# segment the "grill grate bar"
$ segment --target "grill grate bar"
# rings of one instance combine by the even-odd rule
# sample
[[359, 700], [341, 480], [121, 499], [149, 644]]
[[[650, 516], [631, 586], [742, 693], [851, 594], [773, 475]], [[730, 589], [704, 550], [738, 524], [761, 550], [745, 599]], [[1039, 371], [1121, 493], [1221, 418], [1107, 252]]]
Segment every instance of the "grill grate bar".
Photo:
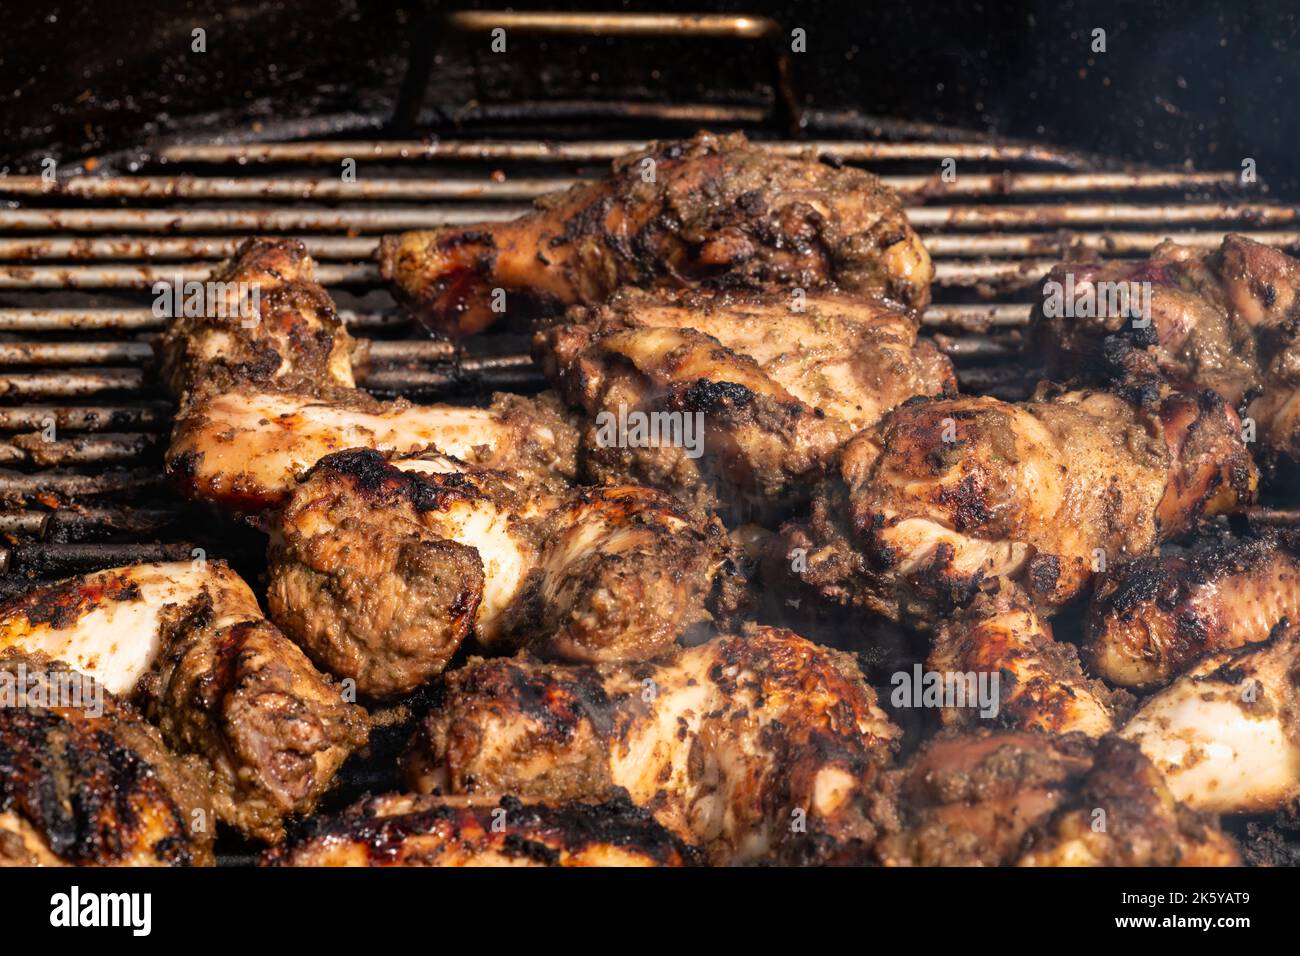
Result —
[[[0, 230], [92, 232], [110, 230], [135, 230], [145, 232], [182, 233], [205, 231], [333, 231], [360, 234], [513, 219], [526, 210], [526, 206], [504, 204], [487, 207], [354, 208], [226, 209], [195, 208], [177, 209], [0, 209]], [[1090, 203], [998, 205], [910, 206], [906, 211], [913, 224], [920, 227], [967, 229], [1054, 227], [1076, 225], [1165, 223], [1192, 224], [1227, 222], [1274, 225], [1295, 223], [1299, 219], [1296, 208], [1260, 203], [1236, 202], [1170, 204]]]
[[[52, 332], [97, 330], [128, 331], [160, 329], [166, 324], [166, 317], [158, 315], [148, 308], [125, 309], [38, 309], [9, 308], [0, 310], [0, 332]], [[357, 312], [353, 310], [339, 310], [338, 315], [350, 328], [361, 330], [406, 326], [410, 323], [405, 317], [394, 311]]]
[[[228, 143], [175, 145], [158, 150], [156, 158], [162, 162], [246, 165], [253, 162], [340, 163], [347, 158], [362, 161], [412, 161], [436, 159], [478, 162], [506, 161], [607, 162], [647, 147], [646, 141], [612, 141], [554, 142], [528, 141], [342, 141], [289, 143]], [[795, 157], [811, 154], [851, 161], [915, 160], [941, 160], [947, 158], [970, 161], [1040, 163], [1077, 169], [1081, 158], [1067, 151], [1034, 144], [1001, 144], [970, 142], [867, 142], [811, 141], [760, 144], [777, 155]]]
[[[39, 176], [0, 176], [0, 196], [90, 199], [256, 199], [298, 201], [325, 200], [489, 200], [512, 201], [527, 200], [592, 179], [567, 177], [542, 178], [530, 177], [471, 180], [460, 178], [364, 178], [348, 183], [339, 178], [247, 178], [176, 176], [105, 177], [85, 175], [52, 180]], [[928, 195], [1030, 195], [1034, 194], [1230, 188], [1239, 185], [1239, 175], [1231, 171], [1195, 172], [1161, 171], [1154, 172], [1078, 173], [965, 173], [946, 183], [938, 175], [882, 176], [882, 180], [897, 191]]]
[[[145, 265], [45, 266], [0, 267], [0, 289], [149, 289], [158, 283], [178, 283], [207, 280], [218, 262], [193, 262], [177, 267], [157, 267]], [[1032, 284], [1057, 262], [1057, 258], [983, 262], [945, 261], [936, 262], [935, 281], [940, 286], [972, 286], [984, 284], [1001, 284], [1011, 288]], [[377, 264], [359, 263], [318, 265], [317, 280], [327, 287], [377, 285], [380, 280]]]

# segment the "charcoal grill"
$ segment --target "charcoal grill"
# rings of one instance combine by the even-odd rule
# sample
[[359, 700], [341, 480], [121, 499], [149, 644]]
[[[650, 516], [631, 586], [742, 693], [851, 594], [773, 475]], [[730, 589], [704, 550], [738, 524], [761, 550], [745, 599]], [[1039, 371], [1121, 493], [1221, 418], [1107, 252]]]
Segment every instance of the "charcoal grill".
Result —
[[[1300, 207], [1271, 200], [1264, 183], [1243, 183], [1240, 167], [1201, 171], [1136, 167], [1040, 143], [1007, 141], [919, 123], [881, 122], [859, 114], [800, 110], [789, 59], [779, 54], [780, 27], [765, 18], [477, 13], [452, 23], [474, 36], [498, 23], [521, 32], [722, 35], [767, 44], [773, 61], [771, 105], [572, 102], [465, 110], [458, 126], [421, 137], [405, 134], [418, 117], [431, 64], [414, 56], [394, 116], [386, 123], [288, 123], [223, 130], [219, 135], [140, 144], [136, 149], [63, 161], [55, 175], [0, 175], [0, 597], [47, 579], [128, 562], [221, 554], [255, 582], [263, 568], [262, 538], [175, 499], [164, 486], [160, 456], [171, 426], [171, 406], [154, 379], [151, 341], [163, 324], [151, 307], [155, 282], [202, 279], [249, 234], [285, 235], [303, 239], [351, 331], [370, 346], [360, 383], [379, 394], [422, 400], [482, 400], [493, 390], [533, 391], [544, 386], [519, 332], [491, 332], [461, 343], [429, 337], [403, 316], [381, 284], [371, 256], [381, 233], [518, 216], [539, 195], [603, 173], [610, 160], [642, 146], [647, 138], [688, 133], [696, 128], [741, 129], [773, 151], [865, 166], [897, 190], [937, 265], [933, 299], [923, 323], [955, 363], [963, 391], [1023, 398], [1037, 377], [1021, 346], [1031, 289], [1052, 264], [1070, 255], [1142, 256], [1167, 238], [1206, 249], [1218, 245], [1226, 231], [1239, 232], [1289, 251], [1300, 251]], [[1275, 506], [1254, 515], [1260, 520], [1293, 522], [1298, 512]], [[340, 176], [344, 164], [355, 163], [355, 183]]]

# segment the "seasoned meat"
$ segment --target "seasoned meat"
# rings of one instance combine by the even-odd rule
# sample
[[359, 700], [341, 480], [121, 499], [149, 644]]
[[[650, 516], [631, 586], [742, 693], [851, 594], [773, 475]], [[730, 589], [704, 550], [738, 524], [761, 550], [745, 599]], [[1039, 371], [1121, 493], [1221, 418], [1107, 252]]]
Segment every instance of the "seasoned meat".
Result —
[[222, 563], [185, 561], [124, 566], [36, 587], [0, 605], [0, 648], [12, 646], [42, 652], [96, 678], [108, 691], [127, 698], [134, 694], [137, 683], [159, 657], [164, 643], [164, 619], [170, 608], [183, 607], [209, 591], [218, 603], [250, 604], [246, 585]]
[[[720, 293], [701, 291], [673, 294], [624, 290], [603, 307], [570, 310], [568, 321], [540, 329], [534, 340], [534, 354], [561, 394], [588, 414], [580, 453], [584, 475], [596, 481], [636, 480], [664, 488], [700, 506], [726, 510], [739, 520], [777, 516], [804, 500], [847, 438], [876, 422], [885, 411], [914, 395], [956, 391], [952, 365], [930, 342], [918, 340], [916, 315], [893, 305], [840, 293]], [[681, 424], [680, 432], [643, 441], [630, 434], [620, 441], [607, 424], [639, 419]]]
[[887, 866], [1005, 866], [1017, 858], [1030, 831], [1045, 824], [1070, 798], [1093, 765], [1092, 744], [1082, 735], [1053, 736], [1029, 732], [983, 730], [960, 734], [944, 732], [926, 742], [905, 765], [886, 773], [876, 814], [883, 833], [873, 852], [878, 861]]
[[326, 457], [304, 478], [283, 511], [269, 553], [272, 576], [267, 596], [273, 619], [334, 674], [355, 679], [361, 692], [380, 697], [411, 690], [438, 674], [470, 633], [485, 647], [529, 647], [544, 655], [584, 661], [642, 659], [661, 652], [695, 625], [732, 612], [737, 590], [727, 537], [719, 522], [680, 508], [663, 494], [634, 486], [581, 489], [553, 496], [507, 474], [471, 468], [445, 457], [427, 456], [388, 461], [373, 451], [350, 451]]
[[648, 812], [621, 799], [601, 804], [569, 803], [554, 805], [525, 803], [509, 796], [496, 800], [404, 794], [388, 794], [363, 800], [337, 815], [314, 818], [301, 838], [267, 853], [266, 863], [279, 866], [395, 866], [418, 867], [508, 866], [682, 866], [692, 862], [692, 850], [661, 827]]
[[245, 244], [234, 260], [217, 270], [214, 278], [260, 291], [261, 320], [178, 317], [171, 322], [160, 347], [165, 380], [181, 402], [166, 459], [166, 471], [185, 495], [233, 510], [255, 512], [282, 504], [297, 477], [330, 452], [356, 447], [403, 453], [432, 447], [472, 463], [521, 471], [563, 486], [574, 473], [577, 433], [554, 395], [532, 399], [511, 395], [497, 395], [489, 408], [380, 402], [354, 386], [348, 357], [361, 354], [338, 321], [327, 293], [314, 280], [314, 266], [299, 243], [289, 240], [257, 240]]
[[1101, 577], [1085, 623], [1085, 653], [1093, 670], [1114, 684], [1140, 688], [1159, 687], [1178, 675], [1203, 656], [1267, 640], [1276, 626], [1283, 621], [1300, 621], [1300, 560], [1292, 543], [1273, 531], [1242, 539], [1205, 538], [1189, 554], [1142, 558], [1113, 569]]
[[135, 711], [88, 677], [39, 653], [26, 653], [11, 647], [0, 652], [0, 866], [65, 865], [132, 866], [211, 865], [215, 823], [205, 772], [193, 758], [177, 758], [166, 750], [157, 730], [145, 723]]
[[89, 674], [99, 675], [135, 702], [162, 731], [165, 743], [177, 753], [197, 755], [208, 764], [217, 818], [258, 839], [273, 841], [281, 836], [284, 815], [310, 812], [348, 755], [368, 739], [368, 717], [363, 709], [344, 700], [344, 689], [316, 670], [300, 649], [265, 619], [252, 591], [220, 560], [127, 566], [45, 586], [9, 603], [0, 615], [0, 634], [5, 645], [55, 655]]
[[1058, 734], [1078, 731], [1094, 738], [1113, 730], [1116, 707], [1125, 704], [1122, 696], [1117, 699], [1101, 682], [1085, 677], [1074, 645], [1055, 641], [1049, 622], [1042, 620], [1027, 597], [1010, 585], [997, 593], [979, 593], [971, 605], [940, 624], [927, 666], [930, 671], [962, 679], [966, 675], [997, 678], [997, 714], [987, 718], [981, 711], [978, 697], [969, 692], [974, 683], [964, 683], [964, 706], [946, 706], [942, 715], [946, 726], [971, 728], [986, 720], [989, 725]]
[[887, 773], [876, 815], [883, 832], [874, 853], [884, 865], [909, 866], [1232, 866], [1241, 863], [1235, 845], [1211, 817], [1175, 802], [1159, 773], [1134, 745], [1110, 734], [1095, 741], [1078, 734], [1058, 736], [1035, 733], [984, 731], [960, 734], [944, 733], [926, 743], [907, 765]]
[[215, 807], [220, 819], [252, 838], [275, 843], [283, 837], [285, 816], [310, 813], [350, 753], [368, 741], [369, 719], [363, 709], [345, 699], [344, 689], [316, 670], [304, 654], [253, 607], [246, 613], [233, 613], [206, 595], [173, 614], [167, 626], [164, 654], [141, 683], [141, 704], [175, 750], [203, 755], [211, 767]]
[[1169, 866], [1216, 867], [1241, 865], [1239, 852], [1231, 837], [1221, 831], [1214, 816], [1194, 811], [1176, 800], [1158, 769], [1130, 742], [1110, 735], [1097, 743], [1094, 766], [1068, 801], [1041, 831], [1031, 832], [1026, 852], [1016, 861], [1019, 866], [1087, 866], [1128, 867]]
[[1300, 676], [1300, 627], [1287, 623], [1279, 626], [1271, 642], [1246, 646], [1206, 657], [1160, 692], [1147, 700], [1120, 733], [1137, 745], [1163, 775], [1174, 797], [1194, 808], [1219, 813], [1254, 813], [1286, 808], [1300, 793], [1300, 701], [1296, 700]]
[[[1102, 567], [1149, 553], [1161, 541], [1185, 530], [1200, 517], [1231, 511], [1253, 500], [1258, 477], [1241, 437], [1236, 416], [1215, 393], [1152, 392], [1127, 397], [1104, 391], [1061, 391], [1045, 385], [1030, 402], [1009, 403], [986, 397], [916, 399], [889, 413], [875, 429], [862, 432], [844, 448], [838, 481], [829, 482], [810, 524], [792, 523], [783, 532], [768, 571], [798, 574], [825, 596], [904, 620], [927, 622], [946, 610], [968, 604], [986, 582], [1009, 581], [1020, 585], [1034, 602], [1050, 609], [1078, 595]], [[845, 547], [862, 551], [862, 560], [841, 554]]]
[[311, 394], [323, 387], [354, 389], [353, 357], [363, 358], [363, 350], [347, 332], [327, 292], [316, 282], [315, 265], [301, 241], [284, 239], [249, 239], [205, 283], [203, 308], [195, 315], [174, 315], [157, 344], [161, 377], [173, 396], [185, 403], [193, 392], [220, 393], [237, 384], [287, 388]]
[[[1207, 252], [1166, 241], [1145, 261], [1082, 262], [1061, 264], [1048, 275], [1032, 321], [1036, 345], [1047, 358], [1050, 375], [1085, 375], [1103, 379], [1159, 372], [1177, 382], [1214, 389], [1234, 406], [1245, 405], [1245, 415], [1258, 425], [1257, 439], [1266, 451], [1296, 457], [1300, 449], [1300, 406], [1295, 400], [1300, 368], [1294, 343], [1300, 285], [1300, 262], [1277, 250], [1240, 235], [1228, 235], [1219, 248]], [[1118, 290], [1141, 290], [1149, 284], [1149, 303], [1142, 293], [1145, 314], [1134, 316], [1136, 302], [1130, 292], [1127, 304], [1115, 294]], [[1090, 295], [1096, 305], [1065, 315], [1066, 296], [1072, 290], [1077, 300]]]
[[408, 761], [413, 785], [424, 792], [505, 794], [550, 801], [607, 799], [621, 788], [679, 837], [702, 846], [712, 863], [776, 862], [785, 863], [844, 862], [863, 859], [876, 835], [868, 810], [877, 776], [888, 762], [899, 731], [889, 722], [851, 657], [811, 643], [787, 631], [760, 627], [743, 636], [723, 636], [647, 663], [591, 666], [544, 664], [527, 657], [475, 661], [445, 675], [442, 696], [422, 726]]
[[597, 304], [620, 286], [657, 287], [709, 286], [734, 289], [809, 289], [833, 285], [852, 292], [883, 294], [915, 309], [927, 305], [933, 269], [928, 254], [908, 224], [898, 197], [869, 172], [803, 159], [782, 159], [734, 134], [720, 137], [703, 133], [690, 141], [652, 144], [644, 151], [615, 160], [610, 178], [543, 198], [535, 211], [513, 222], [476, 224], [384, 237], [379, 254], [381, 272], [398, 298], [432, 328], [457, 335], [482, 331], [502, 314], [492, 297], [495, 289], [552, 305]]

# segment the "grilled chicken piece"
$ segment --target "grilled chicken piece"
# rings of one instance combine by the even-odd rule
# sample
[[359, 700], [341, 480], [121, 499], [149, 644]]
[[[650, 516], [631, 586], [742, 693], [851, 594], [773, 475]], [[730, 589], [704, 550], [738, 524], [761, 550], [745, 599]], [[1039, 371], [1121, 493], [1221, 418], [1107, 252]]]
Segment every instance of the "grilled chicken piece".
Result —
[[[533, 353], [561, 394], [588, 414], [581, 452], [585, 476], [596, 481], [638, 480], [664, 488], [699, 506], [730, 511], [737, 520], [769, 518], [801, 502], [848, 437], [877, 421], [884, 412], [914, 395], [956, 392], [952, 364], [930, 342], [918, 340], [916, 315], [890, 304], [837, 293], [811, 293], [796, 300], [787, 293], [712, 293], [699, 290], [677, 295], [626, 289], [601, 308], [570, 310], [568, 321], [537, 332]], [[618, 441], [607, 424], [627, 420], [628, 416], [702, 426], [669, 442]]]
[[37, 587], [0, 605], [0, 648], [13, 647], [42, 652], [96, 678], [111, 693], [128, 698], [134, 694], [138, 681], [148, 672], [163, 651], [165, 617], [172, 608], [186, 606], [205, 593], [211, 593], [219, 607], [233, 604], [246, 610], [252, 597], [243, 581], [220, 562], [195, 561], [129, 565]]
[[1187, 555], [1141, 558], [1102, 575], [1085, 623], [1085, 653], [1092, 669], [1110, 682], [1126, 687], [1147, 688], [1162, 686], [1206, 655], [1268, 640], [1276, 625], [1287, 620], [1300, 622], [1300, 561], [1293, 543], [1275, 532], [1269, 531], [1244, 539], [1207, 538]]
[[1300, 794], [1300, 702], [1296, 691], [1300, 681], [1300, 627], [1288, 623], [1280, 626], [1272, 640], [1264, 645], [1251, 645], [1207, 657], [1163, 690], [1147, 700], [1120, 733], [1137, 744], [1163, 774], [1174, 797], [1196, 809], [1221, 813], [1256, 813], [1284, 808]]
[[611, 177], [540, 199], [537, 210], [515, 221], [451, 227], [384, 238], [379, 251], [380, 269], [398, 298], [432, 328], [457, 335], [479, 332], [500, 317], [492, 307], [496, 288], [553, 306], [599, 303], [620, 286], [668, 288], [705, 285], [735, 289], [807, 289], [835, 285], [850, 292], [884, 294], [914, 309], [926, 306], [933, 269], [928, 254], [908, 224], [898, 197], [869, 172], [805, 159], [783, 159], [747, 142], [740, 134], [718, 137], [703, 133], [690, 141], [652, 144], [646, 151], [615, 160]]
[[217, 818], [267, 842], [281, 838], [284, 815], [310, 812], [348, 755], [368, 739], [368, 719], [363, 709], [342, 699], [344, 690], [314, 668], [301, 650], [265, 619], [250, 588], [221, 561], [126, 566], [39, 588], [0, 609], [0, 632], [4, 645], [55, 655], [129, 695], [162, 731], [164, 741], [178, 753], [197, 754], [209, 763]]
[[[984, 717], [976, 696], [966, 692], [962, 706], [947, 705], [941, 714], [946, 727], [974, 727], [984, 719], [994, 726], [1061, 734], [1077, 731], [1094, 738], [1113, 730], [1116, 708], [1125, 706], [1125, 697], [1109, 692], [1103, 684], [1084, 675], [1075, 646], [1054, 640], [1050, 624], [1040, 618], [1029, 599], [1013, 586], [996, 593], [980, 593], [969, 607], [941, 623], [927, 666], [930, 671], [955, 677], [989, 675], [997, 679], [998, 706], [996, 716]], [[976, 685], [971, 680], [962, 685], [967, 692]]]
[[301, 839], [267, 853], [266, 864], [280, 866], [340, 867], [603, 866], [684, 866], [692, 861], [692, 850], [661, 827], [648, 812], [623, 800], [604, 803], [527, 804], [508, 796], [497, 800], [403, 794], [388, 794], [363, 800], [337, 815], [313, 819]]
[[355, 679], [363, 694], [385, 696], [410, 691], [440, 672], [470, 633], [486, 648], [528, 647], [547, 656], [586, 661], [641, 659], [659, 654], [693, 626], [711, 620], [710, 609], [729, 616], [738, 597], [725, 530], [718, 521], [683, 510], [661, 493], [633, 486], [578, 490], [554, 496], [504, 473], [469, 468], [445, 457], [428, 456], [388, 461], [375, 452], [360, 450], [330, 455], [309, 472], [284, 509], [269, 552], [271, 575], [268, 598], [273, 619], [331, 673]]
[[1094, 742], [1079, 734], [1060, 736], [1004, 731], [940, 735], [925, 744], [906, 766], [887, 772], [877, 813], [883, 833], [874, 850], [879, 862], [893, 866], [995, 866], [1015, 863], [1022, 866], [1229, 866], [1241, 863], [1234, 842], [1219, 829], [1215, 820], [1175, 802], [1157, 771], [1133, 744], [1110, 735]]
[[192, 392], [223, 393], [238, 385], [257, 384], [279, 390], [297, 390], [310, 395], [323, 388], [354, 389], [353, 360], [364, 360], [364, 348], [349, 336], [327, 292], [316, 282], [315, 265], [301, 241], [253, 238], [243, 243], [233, 258], [217, 269], [205, 285], [204, 306], [197, 315], [176, 315], [170, 322], [157, 344], [161, 376], [169, 391], [185, 404]]
[[1231, 837], [1221, 831], [1214, 816], [1192, 810], [1176, 800], [1161, 774], [1133, 743], [1110, 735], [1097, 743], [1094, 766], [1070, 800], [1041, 831], [1031, 832], [1026, 852], [1016, 862], [1021, 866], [1079, 866], [1134, 867], [1165, 866], [1219, 867], [1242, 865], [1239, 852]]
[[10, 648], [0, 651], [0, 866], [65, 865], [128, 866], [212, 865], [213, 816], [205, 772], [193, 758], [178, 758], [166, 751], [159, 734], [132, 709], [90, 678], [44, 655]]
[[802, 571], [801, 580], [825, 596], [904, 620], [926, 622], [948, 609], [969, 603], [985, 582], [1016, 582], [1042, 607], [1057, 607], [1079, 594], [1100, 567], [1149, 553], [1160, 541], [1182, 532], [1200, 517], [1231, 511], [1252, 500], [1259, 478], [1240, 435], [1238, 418], [1215, 393], [1145, 393], [1132, 400], [1104, 391], [1063, 391], [1044, 385], [1032, 401], [1013, 404], [982, 396], [908, 402], [847, 444], [841, 459], [841, 482], [830, 482], [808, 525], [787, 525], [769, 572]]
[[262, 311], [256, 321], [244, 319], [227, 307], [228, 319], [178, 317], [172, 321], [158, 348], [164, 380], [181, 403], [166, 460], [166, 471], [188, 497], [214, 502], [230, 510], [255, 512], [282, 504], [297, 477], [330, 452], [359, 446], [398, 454], [431, 447], [479, 465], [517, 469], [564, 484], [574, 473], [577, 434], [555, 397], [497, 396], [489, 409], [379, 401], [355, 387], [349, 360], [364, 354], [337, 319], [329, 296], [314, 280], [314, 265], [300, 242], [262, 239], [246, 242], [234, 258], [213, 275], [232, 296], [240, 289], [257, 291]]
[[851, 656], [810, 643], [787, 631], [760, 627], [743, 636], [722, 636], [695, 647], [680, 649], [651, 663], [589, 666], [544, 664], [526, 657], [474, 661], [445, 675], [442, 697], [422, 726], [407, 761], [412, 783], [421, 792], [508, 794], [549, 801], [607, 799], [621, 788], [677, 836], [702, 847], [712, 863], [858, 861], [876, 837], [868, 807], [878, 774], [889, 760], [899, 732], [888, 720]]
[[885, 774], [877, 815], [883, 833], [873, 851], [880, 863], [890, 866], [1003, 866], [1018, 858], [1028, 832], [1046, 823], [1067, 800], [1093, 765], [1092, 743], [1082, 735], [1052, 736], [1036, 733], [986, 730], [959, 734], [944, 732], [926, 742], [906, 764]]
[[[1049, 374], [1085, 374], [1100, 378], [1156, 371], [1176, 381], [1214, 389], [1234, 406], [1246, 405], [1245, 415], [1258, 423], [1258, 439], [1267, 450], [1297, 457], [1300, 452], [1300, 404], [1295, 401], [1300, 379], [1300, 356], [1295, 347], [1300, 262], [1281, 252], [1240, 235], [1228, 235], [1218, 249], [1207, 252], [1166, 241], [1146, 261], [1065, 263], [1052, 271], [1034, 313], [1033, 326], [1037, 347], [1047, 356]], [[1112, 292], [1141, 288], [1141, 282], [1150, 284], [1149, 314], [1134, 322], [1134, 301], [1130, 294], [1128, 309]], [[1076, 297], [1093, 295], [1097, 308], [1071, 311], [1096, 313], [1068, 316], [1049, 306], [1064, 305], [1071, 287]], [[1059, 301], [1048, 294], [1054, 289], [1062, 293]]]

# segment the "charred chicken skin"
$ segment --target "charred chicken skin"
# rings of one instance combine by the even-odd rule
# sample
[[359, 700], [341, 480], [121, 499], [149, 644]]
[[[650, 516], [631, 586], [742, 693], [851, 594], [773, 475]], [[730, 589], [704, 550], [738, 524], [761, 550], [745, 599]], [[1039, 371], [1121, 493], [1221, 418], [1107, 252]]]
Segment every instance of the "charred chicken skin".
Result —
[[[1101, 378], [1156, 372], [1182, 384], [1214, 389], [1258, 425], [1258, 442], [1269, 452], [1296, 457], [1300, 450], [1300, 404], [1296, 400], [1300, 369], [1295, 340], [1300, 284], [1300, 262], [1270, 247], [1238, 235], [1228, 235], [1219, 248], [1208, 252], [1166, 241], [1145, 261], [1065, 263], [1050, 272], [1032, 319], [1036, 344], [1047, 357], [1049, 374], [1075, 375], [1081, 373]], [[1094, 304], [1086, 309], [1055, 308], [1072, 289], [1076, 301], [1090, 295]], [[1135, 308], [1136, 296], [1141, 296], [1143, 310]], [[1149, 286], [1149, 299], [1141, 290]]]
[[615, 161], [611, 177], [539, 200], [537, 210], [513, 222], [451, 227], [384, 238], [379, 255], [381, 271], [397, 297], [432, 329], [462, 335], [481, 331], [502, 315], [492, 304], [495, 289], [557, 306], [599, 304], [620, 286], [673, 288], [707, 286], [731, 289], [810, 289], [833, 285], [854, 293], [883, 294], [913, 309], [926, 306], [933, 269], [928, 254], [908, 224], [898, 197], [869, 172], [813, 161], [780, 158], [736, 135], [718, 137], [703, 133], [690, 141], [654, 144], [644, 151]]
[[1195, 812], [1174, 800], [1159, 773], [1134, 745], [1111, 735], [1094, 742], [1077, 733], [1061, 736], [1005, 731], [959, 734], [944, 733], [926, 743], [906, 765], [887, 773], [877, 816], [883, 831], [874, 853], [882, 864], [896, 866], [1230, 866], [1241, 863], [1235, 846], [1211, 816]]
[[636, 486], [614, 486], [550, 495], [506, 474], [475, 469], [438, 455], [388, 461], [374, 451], [358, 450], [327, 457], [308, 473], [284, 509], [270, 547], [271, 579], [267, 596], [273, 619], [335, 675], [353, 678], [363, 693], [381, 697], [409, 691], [441, 672], [462, 642], [472, 633], [480, 646], [496, 650], [526, 647], [548, 657], [584, 661], [638, 660], [658, 655], [695, 625], [728, 616], [740, 599], [728, 542], [721, 522], [683, 509], [662, 493]]
[[497, 396], [490, 408], [379, 402], [354, 386], [350, 359], [364, 355], [337, 317], [328, 294], [314, 279], [314, 264], [299, 241], [258, 239], [249, 241], [214, 277], [228, 286], [257, 290], [260, 312], [251, 319], [238, 315], [226, 319], [177, 317], [162, 338], [159, 351], [164, 380], [181, 403], [166, 460], [167, 472], [186, 495], [236, 511], [257, 512], [283, 503], [297, 477], [330, 452], [362, 446], [396, 454], [433, 447], [471, 463], [509, 468], [562, 482], [573, 474], [576, 433], [553, 397]]
[[0, 677], [15, 690], [12, 700], [0, 695], [0, 867], [41, 865], [146, 866], [213, 865], [212, 846], [215, 823], [205, 770], [192, 758], [177, 758], [167, 751], [157, 730], [146, 723], [134, 709], [84, 675], [43, 655], [9, 648], [0, 652]]
[[164, 742], [177, 753], [197, 755], [207, 763], [217, 818], [251, 837], [272, 842], [282, 837], [285, 816], [310, 813], [348, 755], [368, 739], [368, 717], [363, 709], [344, 700], [343, 689], [316, 670], [300, 649], [265, 619], [250, 588], [221, 561], [208, 561], [128, 566], [39, 588], [0, 609], [0, 633], [6, 646], [58, 656], [89, 675], [101, 675], [135, 702], [161, 730]]
[[1196, 809], [1221, 813], [1258, 813], [1286, 808], [1300, 793], [1300, 628], [1287, 622], [1279, 626], [1269, 643], [1250, 645], [1206, 657], [1164, 689], [1147, 700], [1120, 733], [1138, 745], [1164, 777], [1174, 797]]
[[926, 623], [945, 610], [968, 604], [985, 584], [1001, 580], [1019, 585], [1039, 607], [1055, 608], [1079, 594], [1104, 565], [1150, 553], [1159, 542], [1187, 529], [1197, 518], [1235, 510], [1253, 499], [1259, 475], [1241, 438], [1237, 417], [1216, 393], [1144, 392], [1137, 396], [1043, 386], [1029, 403], [1008, 403], [984, 396], [907, 402], [849, 442], [842, 454], [839, 481], [828, 482], [809, 522], [787, 525], [768, 569], [776, 573], [799, 572], [800, 579], [827, 597], [901, 619]]
[[1116, 710], [1125, 704], [1123, 695], [1115, 695], [1100, 682], [1084, 675], [1075, 646], [1054, 640], [1050, 623], [1042, 619], [1026, 596], [1010, 585], [997, 593], [981, 592], [968, 607], [941, 623], [927, 665], [931, 671], [947, 675], [996, 675], [998, 682], [997, 713], [985, 718], [974, 695], [967, 694], [962, 706], [946, 706], [942, 713], [945, 726], [970, 727], [982, 724], [1060, 735], [1076, 731], [1095, 738], [1113, 730]]
[[846, 862], [866, 855], [876, 835], [868, 810], [877, 775], [889, 761], [899, 731], [889, 722], [851, 657], [804, 640], [787, 631], [760, 627], [743, 636], [723, 636], [643, 664], [582, 666], [547, 665], [528, 658], [477, 660], [445, 676], [442, 696], [418, 734], [408, 762], [413, 784], [423, 792], [506, 794], [549, 801], [606, 799], [621, 789], [677, 836], [703, 848], [710, 862]]
[[1224, 541], [1214, 537], [1200, 542], [1189, 554], [1142, 558], [1107, 572], [1099, 581], [1085, 624], [1085, 653], [1092, 670], [1115, 685], [1138, 688], [1161, 687], [1204, 656], [1268, 640], [1276, 626], [1285, 621], [1300, 621], [1300, 562], [1292, 536], [1267, 531], [1248, 538]]
[[694, 859], [691, 849], [659, 825], [648, 812], [624, 800], [602, 803], [528, 804], [507, 796], [497, 800], [405, 794], [389, 794], [363, 800], [337, 815], [313, 819], [302, 838], [267, 853], [266, 864], [280, 866], [379, 867], [563, 867], [586, 866], [644, 867], [688, 865]]
[[[566, 320], [538, 331], [533, 352], [559, 393], [588, 414], [579, 455], [583, 476], [602, 483], [632, 479], [666, 489], [700, 506], [724, 510], [738, 520], [771, 519], [801, 502], [849, 437], [874, 423], [889, 409], [914, 395], [956, 392], [952, 364], [931, 343], [918, 339], [916, 315], [893, 305], [839, 293], [725, 293], [698, 291], [673, 294], [628, 290], [616, 294], [606, 306], [571, 309]], [[629, 415], [699, 423], [694, 441], [613, 441], [607, 423], [626, 420]]]

